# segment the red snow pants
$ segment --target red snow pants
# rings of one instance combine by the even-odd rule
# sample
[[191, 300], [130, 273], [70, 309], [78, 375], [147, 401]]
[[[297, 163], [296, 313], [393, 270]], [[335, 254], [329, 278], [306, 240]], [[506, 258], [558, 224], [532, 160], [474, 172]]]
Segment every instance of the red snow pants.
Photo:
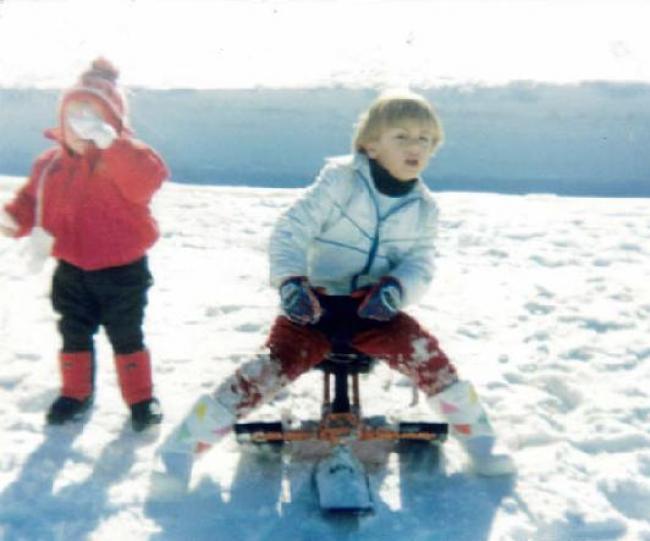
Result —
[[437, 339], [421, 327], [414, 318], [403, 312], [398, 313], [391, 321], [383, 322], [361, 318], [356, 314], [361, 299], [344, 296], [332, 296], [318, 295], [323, 309], [323, 316], [317, 324], [302, 326], [294, 323], [284, 316], [279, 316], [272, 327], [267, 343], [272, 357], [278, 360], [281, 366], [281, 375], [292, 381], [316, 365], [338, 344], [347, 345], [371, 357], [387, 362], [389, 366], [411, 378], [420, 390], [429, 395], [434, 395], [458, 379], [456, 370], [439, 346]]

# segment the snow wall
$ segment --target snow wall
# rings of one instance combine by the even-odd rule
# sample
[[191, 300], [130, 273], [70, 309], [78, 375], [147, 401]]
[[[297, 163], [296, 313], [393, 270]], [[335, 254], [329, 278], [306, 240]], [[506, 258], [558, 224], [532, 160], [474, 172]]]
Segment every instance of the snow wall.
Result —
[[[586, 196], [650, 196], [650, 84], [592, 82], [565, 86], [517, 82], [501, 87], [449, 86], [418, 90], [432, 100], [440, 112], [446, 132], [446, 142], [424, 175], [431, 187], [438, 191], [489, 191], [505, 193], [525, 193], [538, 192]], [[323, 163], [323, 157], [349, 152], [353, 122], [376, 95], [376, 90], [344, 88], [211, 90], [175, 89], [167, 90], [136, 88], [130, 90], [131, 120], [138, 135], [160, 151], [171, 167], [174, 181], [187, 183], [287, 187], [307, 186]], [[43, 128], [53, 125], [59, 90], [5, 88], [0, 90], [0, 174], [25, 176], [35, 155], [49, 144], [41, 135]]]

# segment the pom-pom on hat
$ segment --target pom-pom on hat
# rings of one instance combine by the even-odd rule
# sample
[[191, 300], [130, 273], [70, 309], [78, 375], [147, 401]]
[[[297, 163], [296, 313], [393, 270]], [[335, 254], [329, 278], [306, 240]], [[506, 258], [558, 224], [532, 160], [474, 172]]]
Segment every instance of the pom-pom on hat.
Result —
[[90, 67], [82, 73], [76, 84], [64, 92], [61, 101], [60, 110], [62, 111], [66, 103], [77, 98], [93, 99], [98, 103], [108, 112], [114, 126], [119, 132], [125, 127], [127, 113], [126, 100], [117, 83], [119, 71], [112, 63], [103, 57], [99, 57], [93, 61]]

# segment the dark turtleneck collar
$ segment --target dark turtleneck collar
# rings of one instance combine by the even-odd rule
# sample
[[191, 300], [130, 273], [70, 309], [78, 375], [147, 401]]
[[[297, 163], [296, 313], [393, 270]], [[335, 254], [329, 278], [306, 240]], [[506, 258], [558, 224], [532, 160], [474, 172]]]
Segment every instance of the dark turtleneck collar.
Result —
[[374, 159], [369, 159], [370, 170], [375, 186], [381, 194], [391, 197], [401, 197], [411, 192], [417, 182], [417, 178], [405, 181], [401, 181], [396, 178], [386, 169]]

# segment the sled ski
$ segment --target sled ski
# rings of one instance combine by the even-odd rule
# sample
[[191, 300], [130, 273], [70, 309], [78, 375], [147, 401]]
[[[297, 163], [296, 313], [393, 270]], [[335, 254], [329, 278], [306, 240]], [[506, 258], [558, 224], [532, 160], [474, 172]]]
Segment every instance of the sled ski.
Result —
[[329, 456], [320, 461], [315, 468], [314, 477], [320, 507], [323, 511], [333, 513], [346, 513], [361, 514], [371, 512], [373, 508], [373, 504], [368, 476], [360, 461], [355, 457], [348, 446], [343, 444], [335, 447]]
[[[404, 422], [390, 423], [382, 416], [362, 417], [359, 387], [359, 374], [369, 372], [374, 360], [351, 349], [331, 353], [316, 368], [323, 371], [323, 396], [320, 420], [303, 420], [297, 426], [287, 425], [281, 422], [252, 422], [235, 424], [234, 429], [238, 443], [278, 448], [287, 443], [315, 441], [325, 442], [331, 445], [330, 454], [316, 465], [314, 475], [320, 507], [325, 512], [360, 514], [373, 511], [373, 503], [368, 476], [362, 464], [353, 454], [348, 444], [361, 441], [379, 441], [399, 443], [437, 444], [446, 441], [449, 426], [445, 423], [421, 422]], [[332, 377], [335, 381], [332, 390]]]

